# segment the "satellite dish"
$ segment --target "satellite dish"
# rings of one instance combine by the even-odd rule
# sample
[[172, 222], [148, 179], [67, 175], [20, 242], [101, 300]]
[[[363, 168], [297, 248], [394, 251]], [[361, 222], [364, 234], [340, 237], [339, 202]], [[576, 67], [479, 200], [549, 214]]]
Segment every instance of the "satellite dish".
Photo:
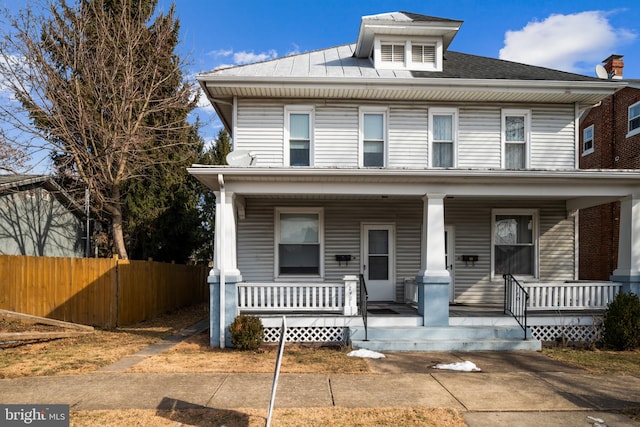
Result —
[[597, 77], [601, 79], [609, 79], [609, 77], [608, 73], [605, 68], [601, 65], [596, 65], [595, 70]]
[[226, 161], [229, 166], [240, 167], [245, 167], [254, 165], [256, 160], [256, 154], [248, 150], [236, 150], [229, 153], [226, 157]]

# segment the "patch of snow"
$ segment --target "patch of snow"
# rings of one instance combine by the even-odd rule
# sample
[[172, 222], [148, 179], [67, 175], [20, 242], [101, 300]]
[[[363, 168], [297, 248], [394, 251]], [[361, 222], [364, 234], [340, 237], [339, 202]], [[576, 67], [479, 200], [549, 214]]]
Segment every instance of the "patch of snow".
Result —
[[476, 366], [473, 362], [467, 361], [459, 362], [447, 364], [438, 364], [432, 367], [435, 369], [450, 370], [456, 371], [473, 372], [471, 371], [477, 372], [482, 370]]
[[357, 349], [359, 350], [354, 350], [348, 353], [347, 356], [355, 357], [368, 358], [375, 358], [373, 359], [386, 358], [383, 354], [373, 351], [365, 349]]

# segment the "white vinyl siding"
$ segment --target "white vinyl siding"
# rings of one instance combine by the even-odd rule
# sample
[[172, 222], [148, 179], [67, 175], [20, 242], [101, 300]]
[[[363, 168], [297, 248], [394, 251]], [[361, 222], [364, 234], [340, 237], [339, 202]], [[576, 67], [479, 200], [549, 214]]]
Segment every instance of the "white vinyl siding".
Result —
[[284, 162], [284, 123], [285, 118], [284, 111], [284, 105], [280, 103], [257, 101], [239, 101], [237, 119], [236, 134], [233, 140], [234, 144], [234, 150], [248, 149], [256, 153], [256, 166], [282, 166]]
[[576, 134], [579, 130], [578, 123], [574, 121], [574, 106], [545, 106], [545, 108], [537, 107], [531, 110], [530, 168], [537, 169], [566, 169], [575, 167], [576, 149]]
[[460, 108], [459, 113], [458, 146], [458, 167], [463, 168], [501, 168], [501, 156], [500, 109], [496, 107], [479, 107], [470, 107]]
[[407, 106], [393, 106], [389, 112], [389, 160], [388, 167], [424, 168], [427, 167], [428, 152], [428, 116], [426, 108], [418, 108]]
[[328, 106], [319, 106], [316, 108], [315, 161], [315, 166], [324, 167], [355, 167], [358, 163], [358, 106], [332, 105]]
[[[308, 100], [303, 104], [314, 107], [313, 162], [314, 167], [358, 167], [361, 145], [359, 129], [360, 123], [359, 109], [380, 108], [372, 105], [340, 102], [328, 100]], [[285, 104], [271, 101], [239, 100], [234, 149], [247, 149], [257, 153], [256, 166], [285, 166]], [[573, 169], [576, 153], [573, 105], [545, 105], [532, 108], [530, 116], [530, 131], [529, 167], [536, 169]], [[501, 106], [466, 105], [458, 109], [457, 168], [502, 168], [502, 133]], [[425, 104], [390, 103], [387, 110], [386, 168], [427, 168], [429, 163], [428, 113], [430, 106]]]

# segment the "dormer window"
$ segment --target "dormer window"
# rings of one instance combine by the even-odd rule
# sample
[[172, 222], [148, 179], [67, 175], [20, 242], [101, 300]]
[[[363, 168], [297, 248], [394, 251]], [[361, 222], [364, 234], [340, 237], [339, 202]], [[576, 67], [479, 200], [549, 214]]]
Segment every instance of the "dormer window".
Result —
[[406, 12], [393, 12], [362, 17], [360, 29], [354, 53], [355, 58], [369, 58], [376, 69], [443, 72], [443, 61], [444, 53], [447, 49], [460, 28], [462, 21], [433, 17]]
[[437, 38], [421, 39], [404, 39], [397, 37], [390, 39], [377, 38], [374, 42], [374, 48], [372, 52], [372, 60], [376, 69], [397, 69], [431, 71], [442, 71], [442, 40]]
[[404, 44], [392, 44], [382, 43], [380, 49], [381, 55], [381, 61], [386, 62], [394, 62], [404, 64], [405, 58], [405, 48]]
[[412, 63], [435, 64], [436, 56], [436, 52], [435, 45], [412, 44]]

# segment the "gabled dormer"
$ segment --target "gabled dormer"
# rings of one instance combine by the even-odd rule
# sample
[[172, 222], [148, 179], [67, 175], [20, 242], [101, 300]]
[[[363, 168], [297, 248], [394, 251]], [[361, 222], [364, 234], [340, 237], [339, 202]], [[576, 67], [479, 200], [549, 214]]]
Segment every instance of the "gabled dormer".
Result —
[[442, 71], [444, 53], [462, 25], [462, 21], [453, 20], [428, 16], [406, 12], [394, 12], [362, 17], [355, 53], [356, 58], [370, 58], [376, 69], [387, 69], [421, 71]]

